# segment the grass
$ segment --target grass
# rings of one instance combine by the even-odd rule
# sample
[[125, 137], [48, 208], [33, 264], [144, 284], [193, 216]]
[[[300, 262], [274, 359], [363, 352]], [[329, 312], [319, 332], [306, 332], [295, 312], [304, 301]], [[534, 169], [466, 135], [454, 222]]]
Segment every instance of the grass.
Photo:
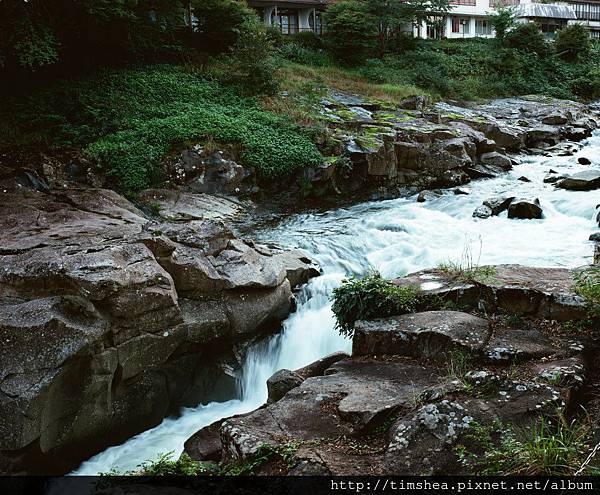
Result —
[[592, 320], [600, 320], [600, 267], [593, 266], [589, 268], [575, 273], [574, 278], [574, 283], [573, 287], [576, 293], [585, 299], [588, 307], [588, 311], [589, 315]]
[[336, 317], [336, 327], [342, 335], [353, 336], [355, 321], [366, 320], [415, 312], [418, 304], [417, 290], [412, 287], [398, 287], [382, 277], [378, 272], [374, 272], [362, 278], [352, 277], [343, 281], [341, 286], [333, 290], [332, 298], [333, 302], [332, 309]]
[[589, 420], [568, 422], [562, 413], [558, 413], [556, 418], [549, 420], [541, 416], [531, 428], [518, 430], [496, 421], [492, 426], [484, 426], [476, 422], [471, 423], [469, 431], [463, 439], [471, 441], [475, 447], [470, 449], [462, 445], [456, 446], [456, 452], [463, 465], [477, 474], [488, 475], [528, 475], [571, 476], [577, 474], [597, 474], [598, 470], [594, 458], [595, 451], [593, 447], [591, 426]]
[[300, 168], [322, 163], [323, 158], [314, 143], [316, 130], [291, 123], [289, 119], [264, 110], [255, 99], [241, 97], [231, 88], [205, 78], [196, 71], [180, 66], [161, 65], [107, 71], [83, 78], [61, 82], [50, 88], [34, 91], [30, 94], [10, 96], [0, 112], [0, 151], [17, 146], [63, 148], [81, 148], [117, 181], [122, 191], [133, 192], [149, 187], [161, 179], [161, 161], [177, 144], [188, 142], [213, 142], [231, 146], [240, 162], [254, 169], [259, 176], [266, 178], [285, 176]]
[[459, 263], [451, 262], [444, 262], [437, 265], [437, 270], [446, 275], [454, 279], [464, 283], [483, 283], [490, 282], [496, 274], [496, 269], [492, 266], [474, 266], [466, 267]]

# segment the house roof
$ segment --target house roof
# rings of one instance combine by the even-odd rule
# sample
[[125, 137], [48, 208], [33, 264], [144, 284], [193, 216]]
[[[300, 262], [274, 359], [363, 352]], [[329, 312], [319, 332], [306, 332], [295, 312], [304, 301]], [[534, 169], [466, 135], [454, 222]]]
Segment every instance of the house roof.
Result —
[[528, 4], [521, 4], [516, 7], [516, 17], [535, 18], [546, 18], [575, 20], [577, 17], [571, 6], [563, 4], [549, 4], [532, 3]]
[[325, 6], [329, 4], [333, 3], [337, 0], [280, 0], [282, 1], [274, 0], [247, 0], [247, 3], [251, 6], [279, 5], [294, 6]]

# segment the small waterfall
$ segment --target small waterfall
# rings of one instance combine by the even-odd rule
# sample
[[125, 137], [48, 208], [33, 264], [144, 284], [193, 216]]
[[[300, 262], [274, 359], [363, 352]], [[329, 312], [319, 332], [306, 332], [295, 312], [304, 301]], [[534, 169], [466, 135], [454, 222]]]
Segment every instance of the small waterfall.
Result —
[[[579, 266], [590, 262], [593, 248], [587, 237], [598, 227], [594, 222], [598, 195], [585, 192], [564, 191], [542, 182], [550, 168], [561, 174], [571, 174], [590, 168], [577, 163], [577, 157], [585, 156], [596, 162], [600, 162], [600, 133], [595, 133], [574, 156], [528, 156], [511, 172], [496, 178], [471, 183], [471, 194], [458, 196], [449, 191], [425, 203], [416, 203], [415, 197], [365, 203], [320, 213], [305, 213], [289, 217], [276, 227], [258, 234], [258, 239], [304, 249], [321, 264], [325, 273], [307, 283], [298, 296], [298, 309], [284, 322], [282, 333], [256, 345], [248, 351], [241, 374], [239, 399], [183, 409], [178, 418], [167, 418], [159, 425], [130, 439], [122, 445], [110, 448], [83, 463], [74, 474], [95, 474], [113, 469], [124, 470], [134, 469], [142, 461], [156, 458], [158, 453], [173, 451], [175, 457], [181, 454], [185, 440], [201, 428], [219, 419], [253, 410], [267, 401], [266, 379], [280, 368], [297, 369], [335, 351], [350, 351], [350, 342], [336, 333], [329, 299], [332, 291], [346, 275], [366, 273], [372, 267], [387, 277], [398, 276], [447, 261], [459, 261], [467, 249], [474, 261], [483, 264], [517, 263], [534, 266]], [[506, 213], [484, 220], [474, 219], [471, 212], [487, 198], [500, 195], [540, 198], [545, 217], [540, 220], [509, 220]], [[524, 174], [532, 181], [527, 183], [516, 180]]]

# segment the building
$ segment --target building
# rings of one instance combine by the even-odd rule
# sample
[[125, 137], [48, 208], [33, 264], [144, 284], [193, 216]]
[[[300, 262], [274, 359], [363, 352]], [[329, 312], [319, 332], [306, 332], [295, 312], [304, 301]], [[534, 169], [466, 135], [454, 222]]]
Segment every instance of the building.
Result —
[[323, 31], [323, 25], [322, 14], [326, 6], [336, 0], [289, 0], [285, 1], [271, 0], [247, 0], [248, 5], [256, 10], [267, 26], [275, 27], [281, 30], [282, 34], [287, 35], [294, 34], [305, 31], [311, 31], [321, 35]]
[[[453, 38], [494, 37], [493, 29], [487, 18], [497, 6], [514, 7], [519, 22], [537, 22], [545, 34], [550, 38], [554, 37], [556, 31], [572, 23], [583, 23], [590, 29], [591, 37], [600, 38], [600, 0], [569, 0], [568, 2], [544, 3], [531, 0], [451, 0], [452, 11], [442, 19], [432, 19], [430, 23], [425, 22], [413, 27], [408, 26], [408, 31], [421, 38]], [[338, 0], [247, 0], [248, 5], [255, 9], [266, 25], [278, 28], [285, 36], [305, 31], [311, 31], [321, 35], [324, 31], [323, 13], [327, 6]]]

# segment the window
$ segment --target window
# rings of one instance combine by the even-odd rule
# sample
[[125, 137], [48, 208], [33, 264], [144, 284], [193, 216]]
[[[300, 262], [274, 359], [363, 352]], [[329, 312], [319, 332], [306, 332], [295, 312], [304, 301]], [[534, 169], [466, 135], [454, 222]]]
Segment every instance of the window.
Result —
[[470, 32], [470, 19], [461, 19], [461, 21], [460, 21], [463, 26], [463, 34], [469, 34]]
[[580, 3], [572, 4], [576, 15], [578, 19], [589, 20], [600, 20], [600, 4]]
[[315, 32], [317, 34], [323, 34], [323, 27], [322, 16], [320, 12], [315, 12], [309, 16], [309, 23], [311, 30]]
[[460, 31], [460, 22], [459, 18], [455, 17], [452, 17], [452, 33], [459, 33]]
[[472, 6], [476, 6], [476, 0], [451, 0], [449, 3], [452, 5], [457, 5]]
[[475, 25], [475, 34], [484, 36], [491, 35], [492, 33], [492, 27], [490, 23], [486, 20], [476, 20]]
[[272, 15], [272, 21], [271, 25], [278, 27], [284, 35], [294, 34], [298, 32], [298, 18], [295, 12], [282, 10], [277, 12], [276, 16], [274, 12]]

